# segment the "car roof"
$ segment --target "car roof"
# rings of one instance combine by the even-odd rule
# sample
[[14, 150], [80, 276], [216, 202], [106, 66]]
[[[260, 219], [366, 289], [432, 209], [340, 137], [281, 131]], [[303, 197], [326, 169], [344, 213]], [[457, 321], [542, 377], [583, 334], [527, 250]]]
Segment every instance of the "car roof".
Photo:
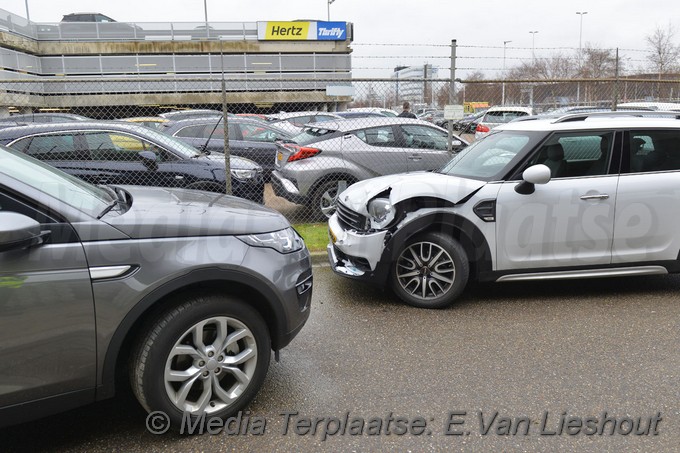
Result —
[[[221, 117], [201, 117], [197, 118], [191, 118], [169, 122], [162, 132], [172, 133], [184, 127], [203, 124], [214, 124], [222, 121]], [[260, 120], [246, 117], [229, 117], [228, 123], [246, 124], [261, 128], [265, 127], [290, 136], [289, 132], [276, 126], [276, 123], [264, 123]]]
[[485, 113], [500, 111], [517, 112], [524, 112], [530, 114], [534, 113], [532, 107], [518, 106], [494, 106], [485, 111]]
[[318, 111], [301, 111], [299, 112], [285, 112], [267, 115], [267, 117], [276, 119], [281, 120], [303, 116], [312, 115], [326, 115], [338, 117], [339, 116], [332, 112]]
[[398, 117], [369, 117], [367, 118], [351, 118], [335, 121], [335, 120], [318, 123], [311, 123], [304, 126], [307, 127], [334, 130], [342, 132], [346, 132], [369, 127], [400, 124], [405, 124], [422, 125], [444, 130], [430, 122], [417, 119]]
[[664, 128], [680, 128], [680, 114], [673, 112], [625, 111], [619, 112], [597, 112], [570, 114], [564, 115], [558, 117], [538, 118], [532, 121], [522, 121], [506, 123], [496, 128], [496, 130], [527, 131], [551, 131], [574, 130], [613, 129], [625, 129], [659, 127]]
[[0, 129], [0, 138], [4, 139], [9, 138], [14, 138], [41, 133], [81, 130], [97, 130], [102, 129], [119, 131], [124, 132], [132, 132], [146, 136], [150, 130], [148, 128], [129, 122], [96, 120], [94, 121], [85, 121], [54, 123], [32, 123], [29, 125], [24, 125]]

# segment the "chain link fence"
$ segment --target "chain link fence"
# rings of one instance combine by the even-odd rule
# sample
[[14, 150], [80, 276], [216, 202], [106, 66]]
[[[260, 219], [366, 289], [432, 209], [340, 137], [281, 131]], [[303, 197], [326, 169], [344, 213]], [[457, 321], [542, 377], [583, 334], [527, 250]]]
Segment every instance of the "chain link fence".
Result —
[[[498, 105], [532, 107], [534, 114], [575, 107], [611, 109], [626, 103], [647, 101], [680, 103], [680, 81], [633, 79], [500, 80], [458, 81], [452, 86], [449, 79], [357, 79], [353, 80], [222, 78], [217, 77], [115, 78], [40, 80], [0, 80], [0, 142], [94, 184], [132, 184], [190, 188], [218, 193], [230, 192], [280, 210], [293, 223], [321, 222], [334, 211], [336, 194], [355, 182], [380, 175], [441, 168], [458, 151], [473, 141], [477, 120], [447, 121], [442, 114], [445, 104], [461, 104], [470, 115]], [[420, 119], [396, 118], [406, 100]]]

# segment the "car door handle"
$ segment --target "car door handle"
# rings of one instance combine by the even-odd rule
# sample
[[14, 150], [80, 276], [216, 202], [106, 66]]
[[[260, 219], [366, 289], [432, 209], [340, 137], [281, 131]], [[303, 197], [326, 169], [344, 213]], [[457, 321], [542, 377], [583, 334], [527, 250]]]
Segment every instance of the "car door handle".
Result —
[[579, 198], [582, 200], [602, 200], [610, 198], [608, 194], [595, 194], [593, 195], [584, 195]]
[[410, 160], [417, 161], [422, 160], [422, 157], [419, 155], [411, 155], [407, 158]]

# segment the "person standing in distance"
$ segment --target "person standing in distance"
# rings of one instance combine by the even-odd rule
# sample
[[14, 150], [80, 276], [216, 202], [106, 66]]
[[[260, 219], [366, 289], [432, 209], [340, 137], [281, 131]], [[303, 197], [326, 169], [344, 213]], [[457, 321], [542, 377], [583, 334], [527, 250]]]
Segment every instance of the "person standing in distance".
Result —
[[410, 103], [406, 100], [403, 104], [403, 110], [398, 116], [398, 117], [411, 118], [415, 119], [418, 117], [410, 111]]

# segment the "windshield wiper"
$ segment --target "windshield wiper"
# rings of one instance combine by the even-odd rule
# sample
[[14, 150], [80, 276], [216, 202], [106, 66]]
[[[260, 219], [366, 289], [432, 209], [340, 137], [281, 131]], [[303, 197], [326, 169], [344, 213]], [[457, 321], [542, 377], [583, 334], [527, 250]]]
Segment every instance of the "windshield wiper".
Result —
[[113, 189], [107, 186], [100, 186], [108, 192], [108, 193], [113, 195], [113, 199], [96, 218], [98, 220], [105, 216], [109, 212], [114, 208], [118, 206], [127, 209], [128, 205], [125, 194], [118, 192], [118, 189]]

